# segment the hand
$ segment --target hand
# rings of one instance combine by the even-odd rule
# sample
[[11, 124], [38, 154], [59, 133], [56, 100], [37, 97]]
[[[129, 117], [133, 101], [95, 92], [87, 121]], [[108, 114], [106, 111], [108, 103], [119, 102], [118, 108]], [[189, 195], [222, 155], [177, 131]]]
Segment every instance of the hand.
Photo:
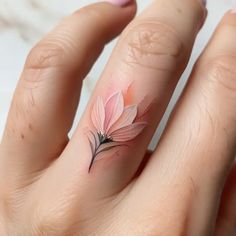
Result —
[[55, 235], [104, 236], [184, 236], [219, 236], [234, 235], [236, 220], [236, 167], [233, 163], [235, 155], [236, 137], [236, 11], [227, 12], [206, 48], [195, 65], [186, 87], [171, 117], [159, 143], [153, 153], [147, 152], [147, 147], [162, 116], [179, 79], [188, 62], [195, 38], [205, 19], [207, 11], [201, 1], [193, 0], [163, 0], [155, 1], [140, 15], [126, 27], [100, 79], [78, 126], [70, 140], [68, 136], [79, 100], [82, 82], [107, 42], [119, 34], [134, 16], [137, 7], [132, 0], [127, 5], [125, 0], [116, 4], [108, 3], [97, 3], [81, 9], [66, 19], [33, 48], [29, 55], [15, 93], [0, 148], [0, 235], [15, 236]]

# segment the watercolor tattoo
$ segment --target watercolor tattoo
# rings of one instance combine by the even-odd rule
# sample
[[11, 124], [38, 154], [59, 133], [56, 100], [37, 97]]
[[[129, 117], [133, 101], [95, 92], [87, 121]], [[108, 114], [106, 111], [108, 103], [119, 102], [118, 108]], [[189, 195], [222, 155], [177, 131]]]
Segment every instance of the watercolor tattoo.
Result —
[[125, 105], [125, 100], [122, 91], [119, 91], [112, 94], [105, 102], [102, 97], [98, 97], [95, 102], [92, 108], [91, 113], [91, 120], [95, 130], [88, 132], [88, 137], [92, 153], [92, 156], [88, 171], [89, 173], [94, 162], [102, 153], [115, 148], [123, 146], [128, 146], [126, 142], [131, 140], [140, 134], [147, 125], [147, 122], [140, 121], [140, 117], [144, 114], [147, 109], [141, 108], [139, 110], [139, 106], [135, 104], [131, 105]]

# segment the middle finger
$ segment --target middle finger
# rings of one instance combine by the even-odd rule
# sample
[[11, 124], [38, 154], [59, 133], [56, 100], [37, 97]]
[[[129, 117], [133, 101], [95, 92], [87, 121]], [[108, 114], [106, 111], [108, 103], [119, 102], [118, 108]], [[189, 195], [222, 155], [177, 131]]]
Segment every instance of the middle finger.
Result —
[[[86, 111], [76, 131], [62, 157], [54, 167], [56, 172], [66, 169], [70, 174], [68, 178], [79, 179], [72, 174], [79, 175], [82, 183], [89, 181], [89, 189], [103, 195], [109, 195], [122, 189], [130, 180], [139, 167], [149, 142], [165, 110], [176, 84], [186, 65], [197, 33], [202, 25], [206, 10], [197, 0], [161, 0], [154, 2], [135, 20], [129, 26], [123, 33], [119, 42], [102, 76], [97, 85], [94, 93]], [[113, 144], [117, 146], [110, 149]]]

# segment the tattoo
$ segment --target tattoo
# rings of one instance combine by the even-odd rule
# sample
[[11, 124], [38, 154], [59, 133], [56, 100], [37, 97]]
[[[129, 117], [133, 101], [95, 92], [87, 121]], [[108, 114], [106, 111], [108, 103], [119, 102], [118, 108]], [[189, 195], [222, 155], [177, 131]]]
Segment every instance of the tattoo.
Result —
[[[143, 116], [139, 112], [138, 105], [133, 105], [125, 106], [124, 97], [123, 93], [119, 91], [110, 96], [104, 103], [103, 97], [98, 97], [93, 106], [91, 112], [91, 120], [95, 130], [89, 131], [88, 136], [89, 141], [92, 153], [92, 156], [88, 171], [90, 171], [94, 162], [98, 157], [102, 153], [115, 148], [123, 146], [128, 146], [126, 142], [131, 140], [140, 134], [147, 125], [147, 122], [138, 121], [139, 117]], [[146, 112], [146, 109], [142, 108], [142, 110]]]

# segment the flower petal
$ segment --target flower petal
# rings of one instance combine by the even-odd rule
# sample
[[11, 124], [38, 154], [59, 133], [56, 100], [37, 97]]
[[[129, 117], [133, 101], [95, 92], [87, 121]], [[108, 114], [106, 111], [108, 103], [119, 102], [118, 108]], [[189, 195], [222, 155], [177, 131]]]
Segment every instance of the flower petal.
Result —
[[137, 122], [132, 124], [117, 130], [112, 133], [111, 134], [111, 138], [112, 136], [113, 141], [118, 142], [123, 142], [128, 141], [133, 139], [142, 132], [142, 131], [147, 125], [147, 123], [145, 122]]
[[102, 98], [100, 97], [98, 97], [96, 102], [93, 107], [91, 114], [91, 119], [93, 123], [93, 124], [97, 130], [103, 133], [104, 133], [104, 129], [105, 115], [105, 110]]
[[131, 105], [133, 106], [129, 106], [125, 107], [123, 112], [119, 119], [115, 122], [113, 126], [109, 129], [108, 134], [109, 135], [116, 130], [117, 130], [124, 127], [129, 125], [132, 124], [137, 114], [137, 105]]
[[105, 133], [107, 133], [109, 129], [119, 118], [123, 112], [124, 108], [124, 101], [122, 93], [120, 91], [110, 96], [105, 105], [105, 123], [104, 128]]
[[149, 110], [153, 101], [148, 95], [146, 95], [139, 104], [138, 107], [138, 113], [136, 117], [136, 120], [139, 119], [145, 115]]

